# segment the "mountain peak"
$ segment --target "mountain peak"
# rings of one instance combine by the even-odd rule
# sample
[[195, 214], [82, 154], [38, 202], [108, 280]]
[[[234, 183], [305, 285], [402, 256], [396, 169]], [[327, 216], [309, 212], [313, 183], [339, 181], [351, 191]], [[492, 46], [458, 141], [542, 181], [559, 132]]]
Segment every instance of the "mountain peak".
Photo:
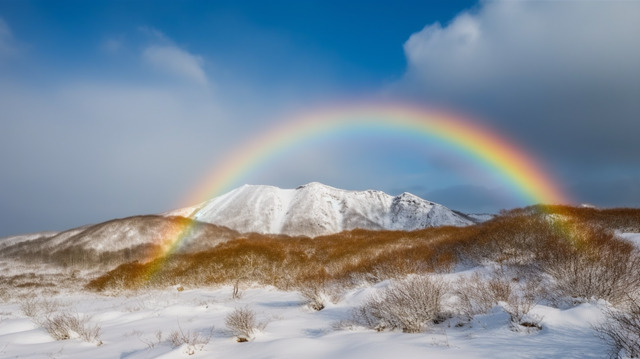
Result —
[[311, 237], [335, 233], [358, 228], [377, 230], [413, 230], [436, 226], [448, 225], [463, 226], [474, 223], [467, 218], [454, 212], [447, 208], [406, 192], [394, 197], [380, 191], [371, 190], [363, 191], [349, 191], [336, 188], [317, 182], [311, 182], [293, 189], [282, 189], [278, 187], [262, 185], [245, 185], [205, 202], [192, 217], [197, 220], [231, 228], [240, 232], [253, 232], [273, 234], [301, 235]]
[[407, 192], [404, 192], [394, 198], [399, 201], [414, 202], [419, 202], [423, 201], [432, 206], [437, 204], [429, 201], [427, 201], [411, 193]]
[[296, 190], [305, 189], [309, 190], [310, 189], [331, 190], [341, 190], [324, 184], [319, 182], [310, 182], [308, 183], [297, 187]]

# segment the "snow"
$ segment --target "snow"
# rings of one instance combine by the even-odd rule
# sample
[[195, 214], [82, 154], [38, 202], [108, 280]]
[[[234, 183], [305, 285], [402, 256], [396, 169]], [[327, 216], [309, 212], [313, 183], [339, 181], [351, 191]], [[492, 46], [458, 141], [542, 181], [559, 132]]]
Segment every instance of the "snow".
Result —
[[[240, 232], [316, 236], [330, 234], [358, 228], [378, 230], [413, 230], [436, 226], [448, 225], [465, 226], [474, 222], [443, 206], [407, 193], [394, 197], [383, 192], [371, 190], [363, 191], [348, 191], [313, 182], [295, 189], [282, 189], [274, 186], [256, 185], [245, 185], [204, 203], [193, 217], [197, 220], [231, 228]], [[187, 213], [185, 209], [169, 213]]]
[[60, 232], [38, 232], [32, 233], [25, 234], [6, 237], [0, 238], [0, 248], [4, 247], [9, 246], [23, 242], [35, 240], [35, 239], [52, 237], [58, 234]]
[[634, 244], [638, 247], [640, 248], [640, 233], [618, 233], [617, 236], [630, 242]]
[[195, 205], [197, 206], [186, 207], [169, 211], [167, 212], [161, 213], [160, 215], [169, 217], [170, 216], [190, 217], [193, 213], [197, 212], [201, 205]]
[[[450, 358], [604, 358], [609, 348], [595, 336], [590, 324], [600, 321], [602, 302], [585, 303], [564, 310], [538, 305], [532, 311], [541, 317], [542, 330], [531, 333], [510, 331], [508, 315], [497, 305], [489, 314], [477, 316], [469, 323], [457, 328], [455, 317], [418, 334], [408, 334], [395, 331], [378, 332], [358, 327], [339, 328], [335, 323], [349, 319], [351, 309], [363, 303], [371, 293], [386, 288], [387, 281], [374, 286], [355, 288], [344, 294], [337, 303], [328, 303], [325, 309], [316, 313], [307, 307], [298, 293], [282, 291], [269, 287], [242, 288], [241, 299], [231, 299], [232, 287], [225, 287], [177, 291], [174, 287], [163, 290], [143, 291], [117, 296], [105, 296], [84, 292], [68, 292], [46, 299], [59, 302], [60, 310], [91, 317], [90, 324], [101, 326], [100, 345], [76, 339], [56, 341], [42, 328], [21, 312], [19, 298], [0, 304], [0, 357], [39, 358], [59, 357], [124, 358], [306, 358], [382, 358], [389, 357], [408, 358], [427, 357]], [[247, 307], [256, 312], [259, 321], [266, 324], [249, 343], [238, 343], [225, 326], [225, 317], [238, 307]], [[188, 345], [173, 347], [168, 339], [171, 332], [177, 330], [211, 337], [208, 343], [195, 347], [190, 357]], [[454, 273], [446, 276], [452, 279], [460, 274]], [[157, 339], [158, 330], [162, 332], [162, 340]]]
[[494, 218], [495, 216], [494, 214], [482, 213], [475, 213], [473, 214], [467, 214], [468, 218], [469, 217], [478, 223], [485, 222], [490, 220]]

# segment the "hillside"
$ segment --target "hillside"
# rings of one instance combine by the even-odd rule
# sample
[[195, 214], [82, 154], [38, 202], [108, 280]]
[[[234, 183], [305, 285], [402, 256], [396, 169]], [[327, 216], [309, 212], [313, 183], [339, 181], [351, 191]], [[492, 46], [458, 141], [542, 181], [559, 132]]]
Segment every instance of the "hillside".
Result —
[[89, 225], [57, 233], [53, 232], [10, 237], [5, 240], [0, 240], [0, 258], [16, 258], [31, 262], [40, 262], [68, 266], [81, 265], [109, 267], [136, 260], [147, 260], [158, 255], [164, 247], [169, 246], [180, 236], [180, 244], [175, 250], [182, 252], [195, 252], [211, 248], [220, 243], [241, 236], [237, 231], [207, 223], [202, 223], [182, 217], [170, 217], [155, 215], [147, 215], [116, 219], [93, 225]]
[[210, 249], [225, 241], [242, 237], [247, 233], [299, 236], [315, 237], [356, 229], [409, 231], [440, 226], [465, 226], [474, 223], [474, 219], [466, 215], [406, 193], [393, 197], [380, 191], [346, 191], [316, 183], [311, 183], [294, 189], [282, 189], [270, 186], [243, 186], [206, 202], [197, 207], [179, 209], [160, 215], [145, 215], [116, 219], [93, 225], [88, 225], [59, 232], [45, 232], [21, 235], [0, 239], [0, 257], [25, 259], [30, 262], [41, 262], [67, 266], [88, 263], [99, 264], [104, 267], [111, 267], [136, 260], [147, 261], [177, 243], [174, 250], [180, 253], [191, 253]]

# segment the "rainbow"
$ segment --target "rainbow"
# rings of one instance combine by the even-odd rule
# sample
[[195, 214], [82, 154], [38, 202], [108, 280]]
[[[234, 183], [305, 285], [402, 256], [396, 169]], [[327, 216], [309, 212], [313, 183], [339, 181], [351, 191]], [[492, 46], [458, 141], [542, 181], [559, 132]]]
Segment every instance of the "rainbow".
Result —
[[[199, 203], [231, 189], [257, 168], [273, 159], [320, 139], [338, 136], [353, 136], [374, 133], [440, 143], [498, 175], [509, 184], [531, 204], [540, 203], [548, 204], [571, 203], [557, 184], [533, 157], [499, 134], [468, 119], [448, 113], [403, 105], [361, 105], [336, 108], [300, 116], [273, 128], [260, 136], [240, 146], [219, 165], [188, 200], [189, 204]], [[177, 234], [173, 233], [169, 244], [163, 251], [166, 256], [174, 250], [190, 230], [188, 226]], [[192, 217], [198, 214], [196, 210]]]
[[269, 131], [241, 146], [213, 171], [189, 200], [191, 204], [219, 195], [230, 189], [262, 164], [289, 152], [317, 138], [343, 135], [382, 132], [401, 137], [420, 138], [424, 140], [436, 139], [446, 143], [459, 152], [466, 154], [475, 161], [498, 173], [532, 203], [567, 203], [567, 198], [543, 168], [529, 155], [497, 133], [463, 118], [441, 112], [406, 106], [367, 106], [345, 107], [303, 116], [295, 116], [294, 120], [273, 128]]

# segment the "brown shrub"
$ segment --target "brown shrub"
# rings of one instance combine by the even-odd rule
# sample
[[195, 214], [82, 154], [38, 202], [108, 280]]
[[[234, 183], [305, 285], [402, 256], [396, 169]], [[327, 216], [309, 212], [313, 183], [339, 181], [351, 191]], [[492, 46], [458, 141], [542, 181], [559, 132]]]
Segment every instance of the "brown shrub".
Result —
[[470, 265], [497, 263], [505, 267], [520, 268], [521, 272], [546, 273], [556, 278], [559, 287], [567, 290], [555, 294], [561, 296], [597, 297], [615, 301], [623, 287], [638, 287], [637, 263], [637, 256], [630, 245], [614, 239], [610, 228], [604, 226], [608, 220], [615, 226], [635, 226], [639, 210], [596, 210], [557, 206], [534, 206], [504, 213], [490, 221], [469, 227], [440, 227], [408, 232], [355, 230], [314, 238], [251, 234], [244, 237], [219, 243], [215, 247], [193, 252], [182, 251], [145, 263], [134, 262], [122, 265], [90, 282], [86, 287], [100, 291], [111, 289], [134, 289], [141, 286], [162, 287], [179, 284], [192, 287], [207, 285], [254, 283], [274, 286], [286, 290], [294, 289], [306, 293], [312, 303], [328, 288], [346, 288], [366, 282], [373, 283], [388, 279], [404, 278], [408, 275], [450, 271], [459, 263]]
[[636, 291], [640, 286], [640, 257], [632, 244], [618, 239], [606, 232], [591, 230], [589, 234], [572, 244], [564, 243], [557, 243], [548, 250], [544, 259], [544, 271], [555, 278], [556, 284], [554, 288], [559, 295], [585, 299], [604, 299], [614, 304], [620, 303], [626, 299], [626, 293]]

